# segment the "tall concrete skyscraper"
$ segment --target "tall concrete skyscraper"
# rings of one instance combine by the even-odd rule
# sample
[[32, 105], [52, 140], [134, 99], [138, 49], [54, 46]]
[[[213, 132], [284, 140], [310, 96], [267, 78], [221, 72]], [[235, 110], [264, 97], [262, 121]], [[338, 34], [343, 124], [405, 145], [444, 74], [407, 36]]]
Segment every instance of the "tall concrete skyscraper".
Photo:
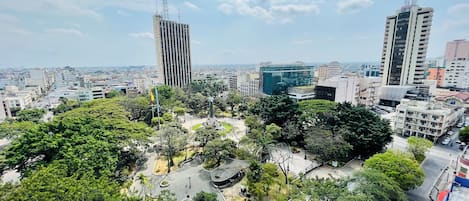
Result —
[[160, 15], [155, 15], [153, 19], [154, 27], [154, 36], [156, 45], [157, 67], [158, 82], [171, 86], [184, 87], [191, 83], [191, 59], [190, 40], [189, 25], [180, 23], [166, 19]]
[[444, 60], [445, 66], [445, 73], [443, 85], [445, 87], [449, 87], [463, 89], [469, 89], [469, 41], [463, 40], [458, 40], [452, 41], [447, 43]]
[[425, 67], [424, 63], [426, 58], [427, 49], [432, 22], [433, 12], [433, 8], [426, 8], [418, 7], [413, 0], [412, 3], [408, 3], [399, 10], [393, 16], [387, 16], [383, 49], [381, 61], [381, 65], [382, 85], [405, 85], [422, 84], [424, 79]]

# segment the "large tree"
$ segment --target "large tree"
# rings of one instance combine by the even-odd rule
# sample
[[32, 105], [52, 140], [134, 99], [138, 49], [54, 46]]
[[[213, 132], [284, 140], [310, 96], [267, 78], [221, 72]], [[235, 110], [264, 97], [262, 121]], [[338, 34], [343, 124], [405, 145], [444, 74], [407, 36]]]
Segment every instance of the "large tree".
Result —
[[143, 96], [139, 96], [134, 98], [126, 97], [125, 98], [124, 96], [119, 98], [119, 104], [123, 106], [130, 114], [130, 120], [133, 121], [146, 121], [148, 124], [151, 116], [151, 109], [148, 98]]
[[[124, 150], [137, 150], [132, 148], [146, 141], [147, 137], [152, 134], [152, 130], [144, 124], [129, 121], [129, 114], [114, 100], [104, 100], [91, 101], [79, 108], [70, 111], [56, 117], [53, 121], [31, 129], [26, 130], [7, 147], [2, 154], [5, 158], [2, 164], [12, 168], [16, 169], [24, 175], [42, 165], [51, 163], [56, 160], [63, 161], [68, 164], [68, 170], [72, 173], [93, 171], [97, 176], [104, 175], [111, 175], [125, 168], [129, 168], [133, 164], [122, 164], [118, 162], [130, 153]], [[133, 155], [138, 154], [134, 152], [129, 154]]]
[[282, 127], [287, 121], [296, 121], [299, 115], [298, 104], [286, 95], [279, 95], [277, 96], [272, 96], [261, 98], [259, 102], [258, 102], [250, 109], [253, 114], [257, 114], [264, 120], [265, 124], [269, 124], [274, 123]]
[[407, 150], [414, 155], [415, 159], [420, 163], [425, 159], [425, 154], [433, 145], [433, 143], [429, 140], [424, 138], [414, 137], [416, 136], [412, 136], [407, 139], [408, 145]]
[[187, 130], [184, 129], [180, 124], [174, 123], [169, 123], [171, 124], [164, 125], [160, 131], [159, 130], [158, 135], [161, 141], [161, 144], [163, 148], [163, 152], [168, 161], [168, 172], [169, 174], [171, 168], [174, 164], [173, 158], [178, 151], [183, 150], [187, 143]]
[[320, 200], [343, 201], [369, 201], [373, 200], [372, 197], [362, 193], [357, 192], [357, 193], [349, 191], [346, 181], [342, 180], [324, 179], [306, 179], [301, 182], [300, 194], [299, 192], [292, 195], [297, 200], [306, 200], [303, 196], [307, 196], [311, 200]]
[[209, 142], [221, 136], [214, 126], [205, 126], [196, 130], [195, 135], [195, 141], [198, 141], [200, 146], [203, 147]]
[[359, 107], [353, 106], [349, 103], [342, 104], [339, 104], [332, 116], [327, 117], [322, 123], [325, 123], [325, 127], [329, 127], [334, 133], [339, 132], [339, 130], [345, 129], [348, 131], [341, 134], [344, 140], [353, 146], [353, 153], [357, 155], [369, 156], [382, 150], [386, 144], [392, 141], [392, 134], [389, 121], [381, 118], [364, 107], [358, 106]]
[[424, 177], [424, 173], [417, 161], [407, 155], [403, 153], [396, 152], [390, 151], [380, 154], [376, 154], [370, 158], [365, 161], [365, 168], [368, 168], [379, 171], [383, 173], [397, 182], [402, 189], [407, 191], [415, 188], [419, 186], [423, 183]]
[[369, 169], [365, 169], [355, 174], [349, 181], [354, 187], [353, 192], [357, 192], [365, 194], [371, 197], [371, 200], [388, 201], [407, 201], [407, 198], [404, 192], [399, 186], [399, 184], [392, 179], [388, 177], [383, 173], [376, 170]]
[[228, 139], [224, 140], [219, 139], [215, 139], [207, 143], [203, 152], [206, 161], [208, 162], [209, 166], [212, 165], [216, 167], [220, 165], [223, 161], [231, 157], [234, 157], [234, 155], [236, 148], [236, 143], [233, 141]]
[[319, 100], [307, 100], [299, 102], [299, 109], [301, 113], [300, 118], [300, 120], [306, 123], [314, 124], [315, 123], [317, 118], [318, 118], [318, 114], [326, 113], [330, 113], [334, 111], [338, 104], [332, 101], [325, 100], [321, 100], [317, 99]]
[[[307, 136], [305, 140], [305, 148], [310, 152], [316, 155], [320, 160], [324, 162], [331, 161], [343, 161], [348, 158], [349, 153], [352, 149], [352, 146], [347, 142], [343, 140], [341, 135], [337, 134], [335, 135], [330, 131], [318, 128], [313, 128], [308, 131]], [[341, 132], [346, 132], [345, 130]]]
[[188, 98], [187, 105], [191, 110], [190, 109], [191, 114], [199, 115], [203, 113], [208, 111], [209, 103], [209, 102], [208, 98], [200, 93], [197, 93], [192, 95]]
[[120, 188], [117, 182], [115, 182], [106, 177], [96, 177], [91, 173], [81, 174], [75, 174], [69, 175], [66, 164], [55, 163], [49, 166], [41, 168], [32, 174], [30, 177], [23, 179], [19, 185], [15, 186], [10, 185], [7, 193], [3, 193], [3, 187], [1, 187], [0, 194], [0, 200], [6, 200], [22, 201], [39, 200], [61, 201], [66, 200], [121, 200]]
[[228, 95], [226, 102], [230, 107], [232, 116], [234, 117], [235, 115], [235, 107], [242, 103], [242, 98], [238, 91], [230, 91], [230, 93]]

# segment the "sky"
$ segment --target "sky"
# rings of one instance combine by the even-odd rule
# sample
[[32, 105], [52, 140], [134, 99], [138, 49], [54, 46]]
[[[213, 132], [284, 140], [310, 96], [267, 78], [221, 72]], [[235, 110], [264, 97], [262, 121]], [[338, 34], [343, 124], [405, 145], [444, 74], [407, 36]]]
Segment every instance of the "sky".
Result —
[[[386, 16], [392, 15], [404, 4], [404, 0], [168, 0], [170, 18], [178, 21], [178, 13], [181, 22], [190, 24], [192, 60], [194, 65], [217, 64], [254, 64], [266, 61], [277, 63], [291, 63], [296, 61], [313, 62], [327, 62], [331, 61], [350, 62], [379, 62], [382, 49]], [[0, 67], [40, 67], [154, 65], [156, 61], [152, 17], [162, 6], [161, 1], [158, 7], [155, 0], [0, 0]], [[457, 39], [469, 39], [469, 0], [419, 0], [418, 5], [424, 7], [431, 7], [435, 9], [427, 58], [443, 56], [446, 42]]]

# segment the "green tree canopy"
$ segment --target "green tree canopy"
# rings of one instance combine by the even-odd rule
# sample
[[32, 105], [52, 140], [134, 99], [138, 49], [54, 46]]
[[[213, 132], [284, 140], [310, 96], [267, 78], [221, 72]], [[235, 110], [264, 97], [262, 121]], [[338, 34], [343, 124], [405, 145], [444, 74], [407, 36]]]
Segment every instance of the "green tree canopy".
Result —
[[424, 178], [424, 174], [423, 170], [419, 167], [419, 163], [415, 160], [411, 158], [403, 153], [396, 152], [390, 151], [380, 154], [376, 154], [370, 158], [365, 161], [365, 168], [368, 168], [379, 171], [383, 173], [390, 178], [397, 182], [402, 189], [407, 191], [415, 188], [419, 186], [423, 183]]
[[177, 199], [175, 193], [172, 192], [168, 190], [162, 190], [158, 196], [157, 199], [157, 201], [177, 201]]
[[233, 141], [228, 139], [224, 140], [219, 139], [215, 139], [207, 143], [204, 149], [203, 153], [205, 157], [205, 159], [209, 164], [213, 164], [214, 166], [218, 166], [225, 160], [231, 157], [235, 157], [236, 143]]
[[373, 198], [372, 200], [389, 201], [407, 201], [407, 198], [404, 192], [399, 186], [399, 184], [392, 179], [388, 177], [383, 173], [379, 171], [370, 169], [365, 169], [355, 174], [353, 178], [348, 181], [349, 183], [354, 184], [351, 186], [355, 186], [354, 192], [359, 192], [367, 195]]
[[171, 124], [164, 125], [160, 131], [158, 131], [158, 136], [160, 137], [162, 146], [163, 148], [163, 152], [168, 161], [168, 174], [171, 168], [170, 167], [174, 165], [173, 156], [174, 158], [175, 154], [181, 150], [183, 150], [187, 143], [187, 135], [188, 131], [182, 127], [182, 125], [175, 123], [169, 123]]
[[328, 117], [323, 115], [322, 118], [323, 125], [330, 128], [333, 132], [337, 132], [342, 129], [346, 129], [348, 132], [343, 132], [342, 136], [344, 140], [353, 146], [353, 154], [358, 155], [369, 156], [382, 150], [386, 144], [392, 141], [392, 134], [389, 121], [381, 118], [364, 107], [358, 106], [359, 107], [353, 106], [349, 103], [342, 104], [338, 104], [334, 113]]
[[196, 93], [192, 95], [188, 98], [187, 106], [192, 110], [190, 110], [191, 114], [193, 114], [197, 115], [204, 111], [208, 111], [209, 104], [208, 100], [209, 101], [207, 97], [206, 97], [200, 93]]
[[42, 118], [46, 112], [44, 109], [31, 109], [27, 110], [23, 110], [19, 111], [16, 115], [16, 120], [21, 122], [25, 121], [29, 121], [37, 123], [38, 122], [42, 120]]
[[82, 106], [58, 116], [51, 122], [26, 130], [7, 147], [2, 154], [5, 159], [1, 164], [15, 169], [24, 174], [29, 172], [44, 164], [48, 164], [54, 161], [62, 161], [67, 164], [68, 170], [72, 173], [83, 173], [94, 172], [96, 176], [107, 175], [114, 175], [115, 172], [131, 166], [131, 164], [121, 164], [119, 161], [136, 154], [136, 149], [131, 149], [141, 143], [146, 141], [148, 136], [154, 132], [144, 124], [129, 121], [129, 115], [115, 100], [96, 100]]
[[197, 193], [195, 197], [194, 196], [193, 201], [217, 201], [218, 199], [217, 200], [217, 195], [214, 193], [210, 193], [202, 191], [198, 193]]
[[62, 103], [52, 110], [55, 115], [63, 113], [79, 107], [79, 102], [75, 100], [67, 100], [68, 99], [64, 98], [60, 100]]
[[465, 127], [459, 131], [459, 140], [463, 142], [469, 143], [469, 127]]
[[112, 98], [120, 96], [123, 94], [121, 91], [117, 90], [112, 90], [104, 95], [106, 96], [104, 97], [108, 98]]
[[207, 143], [211, 141], [220, 137], [220, 135], [219, 133], [214, 126], [204, 126], [196, 130], [195, 135], [195, 141], [197, 141], [199, 142], [201, 147], [205, 147]]
[[316, 118], [318, 114], [323, 113], [330, 113], [334, 111], [336, 109], [337, 105], [335, 102], [326, 100], [321, 100], [317, 99], [319, 100], [307, 100], [299, 102], [299, 109], [301, 113], [300, 119], [306, 122], [310, 122], [314, 123]]
[[276, 125], [283, 126], [287, 121], [291, 120], [296, 121], [299, 115], [298, 104], [292, 100], [286, 95], [280, 95], [276, 96], [272, 96], [261, 98], [259, 102], [258, 102], [250, 109], [251, 113], [255, 114], [260, 116], [266, 124], [276, 123]]
[[[67, 164], [61, 163], [55, 163], [47, 167], [43, 167], [34, 172], [30, 177], [23, 179], [19, 185], [9, 189], [8, 194], [0, 193], [1, 200], [28, 201], [35, 200], [39, 201], [40, 200], [61, 201], [66, 200], [121, 200], [120, 188], [117, 182], [112, 181], [106, 177], [96, 177], [91, 173], [68, 175]], [[3, 187], [0, 191], [4, 191]]]
[[149, 100], [147, 97], [143, 96], [139, 96], [134, 98], [126, 97], [123, 96], [118, 99], [119, 100], [119, 104], [123, 106], [124, 107], [126, 111], [130, 113], [130, 120], [133, 121], [137, 120], [138, 121], [144, 121], [148, 124], [151, 116], [151, 110]]
[[[341, 135], [333, 135], [331, 131], [326, 130], [318, 128], [313, 128], [308, 130], [308, 134], [305, 140], [305, 148], [310, 152], [318, 156], [319, 159], [324, 162], [329, 161], [345, 161], [348, 157], [349, 153], [352, 149], [352, 146], [347, 142], [342, 139]], [[347, 132], [346, 130], [341, 132]]]
[[420, 163], [425, 159], [425, 154], [433, 145], [433, 143], [429, 140], [424, 138], [414, 137], [416, 136], [412, 136], [407, 139], [408, 145], [407, 150], [411, 153], [412, 153], [416, 160]]

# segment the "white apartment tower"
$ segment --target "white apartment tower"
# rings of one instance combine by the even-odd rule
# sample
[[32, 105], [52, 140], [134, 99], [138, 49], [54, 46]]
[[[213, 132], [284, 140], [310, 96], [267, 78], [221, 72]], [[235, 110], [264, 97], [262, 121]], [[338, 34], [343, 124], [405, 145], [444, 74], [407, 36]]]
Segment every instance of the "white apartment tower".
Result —
[[156, 46], [157, 66], [158, 82], [166, 85], [180, 87], [182, 88], [189, 84], [191, 80], [191, 57], [190, 42], [189, 25], [180, 23], [166, 19], [160, 15], [155, 15], [153, 19], [154, 27], [154, 35]]
[[433, 9], [418, 7], [414, 1], [404, 6], [393, 15], [387, 17], [381, 63], [381, 67], [382, 85], [406, 85], [421, 84], [424, 79], [425, 67], [425, 62], [433, 14]]
[[445, 66], [445, 71], [443, 83], [443, 87], [450, 87], [454, 88], [465, 89], [469, 88], [469, 41], [463, 40], [456, 40], [447, 43], [444, 60]]

